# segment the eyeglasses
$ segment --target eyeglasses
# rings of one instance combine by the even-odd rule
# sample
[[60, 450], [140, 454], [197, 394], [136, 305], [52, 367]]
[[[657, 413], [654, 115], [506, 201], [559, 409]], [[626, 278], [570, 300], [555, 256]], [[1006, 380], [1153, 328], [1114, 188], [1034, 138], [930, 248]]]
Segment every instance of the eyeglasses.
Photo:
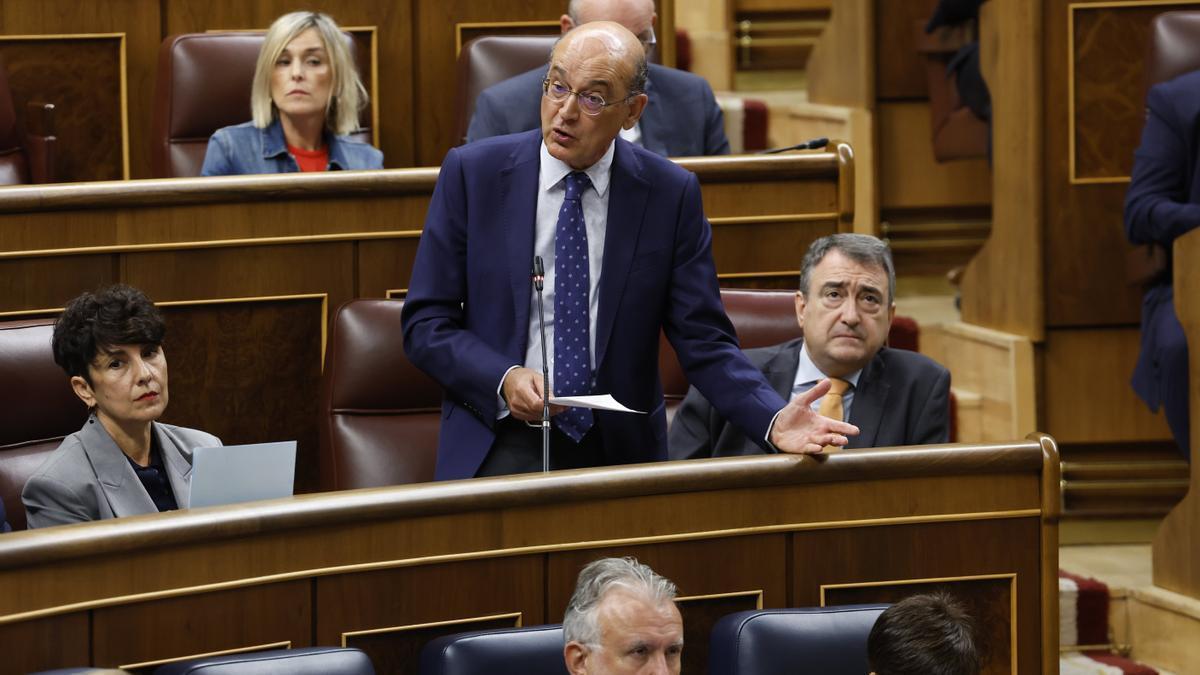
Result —
[[652, 26], [636, 36], [643, 47], [647, 58], [649, 58], [653, 49], [656, 47], [656, 35]]
[[543, 83], [544, 95], [555, 103], [564, 103], [572, 93], [576, 96], [579, 106], [583, 112], [591, 116], [599, 115], [605, 108], [625, 102], [637, 95], [637, 93], [632, 93], [618, 101], [606, 102], [603, 97], [596, 93], [575, 91], [560, 82], [544, 78]]

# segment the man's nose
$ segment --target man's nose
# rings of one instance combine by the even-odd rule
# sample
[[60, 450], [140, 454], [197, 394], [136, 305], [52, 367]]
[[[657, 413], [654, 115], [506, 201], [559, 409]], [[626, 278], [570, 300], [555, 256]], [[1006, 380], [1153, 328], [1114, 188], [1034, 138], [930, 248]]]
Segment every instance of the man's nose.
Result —
[[855, 326], [859, 324], [861, 319], [856, 303], [851, 300], [843, 304], [841, 318], [844, 323], [851, 326]]

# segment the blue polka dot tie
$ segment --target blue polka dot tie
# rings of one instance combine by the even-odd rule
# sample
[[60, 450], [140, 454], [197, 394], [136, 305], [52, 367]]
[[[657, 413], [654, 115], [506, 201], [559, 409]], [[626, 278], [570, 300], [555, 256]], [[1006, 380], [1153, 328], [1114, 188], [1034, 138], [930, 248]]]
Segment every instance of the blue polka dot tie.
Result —
[[[554, 368], [553, 392], [556, 396], [585, 395], [591, 393], [589, 290], [590, 286], [588, 244], [581, 199], [583, 193], [591, 184], [586, 173], [574, 172], [565, 177], [566, 194], [558, 218], [555, 235]], [[592, 410], [572, 407], [554, 417], [556, 427], [578, 443], [593, 424]]]

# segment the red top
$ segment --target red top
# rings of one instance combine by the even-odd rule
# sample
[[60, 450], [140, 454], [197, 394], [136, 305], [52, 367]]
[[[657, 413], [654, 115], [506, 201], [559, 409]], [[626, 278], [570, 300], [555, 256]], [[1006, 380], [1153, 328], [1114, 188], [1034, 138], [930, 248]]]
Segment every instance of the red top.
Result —
[[325, 171], [328, 166], [328, 148], [327, 146], [317, 150], [306, 150], [298, 148], [288, 144], [288, 150], [296, 160], [301, 172], [316, 172]]

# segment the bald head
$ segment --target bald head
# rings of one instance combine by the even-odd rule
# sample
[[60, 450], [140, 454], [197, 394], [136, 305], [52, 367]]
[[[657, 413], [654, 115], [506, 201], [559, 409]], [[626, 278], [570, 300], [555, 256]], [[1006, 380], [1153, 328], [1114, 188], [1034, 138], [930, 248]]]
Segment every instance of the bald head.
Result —
[[[570, 31], [557, 43], [551, 56], [541, 108], [543, 138], [550, 154], [577, 170], [584, 170], [600, 159], [622, 128], [629, 129], [635, 125], [646, 104], [645, 88], [647, 73], [645, 53], [637, 37], [626, 28], [614, 22], [600, 21], [588, 23]], [[585, 100], [588, 110], [584, 110], [581, 100]]]
[[651, 35], [656, 19], [654, 0], [571, 0], [566, 14], [560, 18], [561, 29], [564, 34], [574, 28], [587, 23], [602, 21], [611, 21], [619, 24], [644, 41], [646, 36]]

